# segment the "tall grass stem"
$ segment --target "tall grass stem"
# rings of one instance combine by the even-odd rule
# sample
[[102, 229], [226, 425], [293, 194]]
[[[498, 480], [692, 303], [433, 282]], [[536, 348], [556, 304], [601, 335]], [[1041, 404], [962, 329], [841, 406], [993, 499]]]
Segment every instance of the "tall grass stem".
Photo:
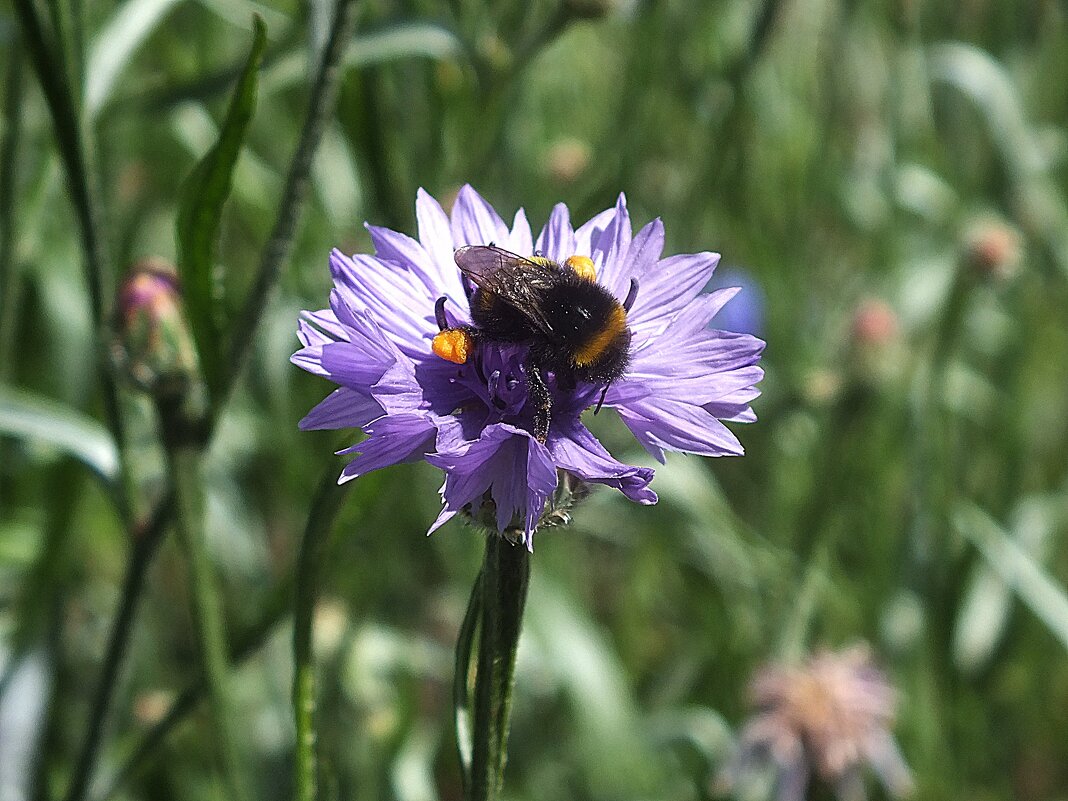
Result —
[[319, 795], [318, 779], [316, 714], [317, 710], [317, 685], [314, 660], [314, 615], [323, 561], [323, 555], [332, 523], [341, 505], [345, 492], [335, 479], [336, 468], [332, 465], [321, 481], [309, 512], [297, 564], [293, 636], [294, 674], [292, 693], [296, 733], [295, 772], [295, 798], [299, 801], [314, 801]]
[[222, 608], [205, 537], [202, 476], [201, 471], [202, 456], [198, 449], [181, 445], [168, 447], [168, 459], [177, 502], [175, 528], [187, 561], [194, 628], [202, 663], [217, 741], [217, 746], [227, 797], [236, 801], [244, 801], [249, 798], [245, 790], [238, 752], [236, 733], [236, 721], [229, 693], [229, 654]]
[[302, 207], [306, 196], [312, 162], [328, 120], [334, 113], [342, 71], [341, 61], [352, 34], [355, 18], [355, 0], [337, 0], [329, 36], [312, 90], [297, 147], [288, 169], [282, 196], [271, 233], [263, 251], [255, 280], [238, 318], [228, 361], [229, 371], [224, 375], [219, 400], [223, 404], [238, 382], [257, 336], [258, 329], [281, 274], [282, 267], [290, 251]]

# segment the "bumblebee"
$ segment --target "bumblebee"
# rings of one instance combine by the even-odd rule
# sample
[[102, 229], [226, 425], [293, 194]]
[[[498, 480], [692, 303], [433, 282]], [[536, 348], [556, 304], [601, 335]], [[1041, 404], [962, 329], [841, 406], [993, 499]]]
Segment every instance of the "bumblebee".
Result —
[[492, 245], [460, 247], [453, 256], [465, 280], [474, 325], [449, 328], [444, 314], [445, 296], [436, 302], [436, 317], [440, 330], [431, 344], [434, 354], [453, 363], [465, 364], [477, 341], [526, 344], [529, 349], [525, 366], [531, 397], [535, 404], [534, 436], [544, 444], [550, 427], [552, 399], [544, 375], [552, 372], [558, 386], [568, 389], [580, 381], [603, 386], [597, 412], [612, 381], [621, 377], [629, 364], [631, 335], [626, 316], [636, 297], [638, 285], [633, 279], [626, 299], [622, 304], [596, 281], [594, 262], [587, 256], [571, 256], [561, 264], [541, 256], [526, 258]]

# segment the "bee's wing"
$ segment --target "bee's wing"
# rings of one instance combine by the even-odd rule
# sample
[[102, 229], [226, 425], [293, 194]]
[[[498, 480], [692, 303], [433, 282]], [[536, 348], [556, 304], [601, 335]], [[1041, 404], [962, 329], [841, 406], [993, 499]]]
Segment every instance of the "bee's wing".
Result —
[[525, 316], [546, 335], [551, 335], [553, 330], [545, 314], [543, 304], [544, 290], [552, 286], [552, 268], [535, 262], [493, 245], [483, 246], [465, 246], [455, 250], [454, 259], [461, 271], [480, 289], [493, 293]]

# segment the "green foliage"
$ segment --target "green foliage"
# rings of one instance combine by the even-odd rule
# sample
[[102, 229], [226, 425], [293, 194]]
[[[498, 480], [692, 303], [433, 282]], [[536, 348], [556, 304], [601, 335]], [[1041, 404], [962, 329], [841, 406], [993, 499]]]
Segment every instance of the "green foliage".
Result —
[[[635, 223], [664, 219], [668, 253], [719, 250], [725, 282], [749, 284], [731, 304], [761, 313], [767, 374], [754, 425], [733, 426], [748, 455], [716, 461], [672, 455], [656, 466], [608, 413], [588, 422], [619, 459], [657, 467], [658, 506], [638, 508], [604, 487], [577, 509], [573, 526], [539, 533], [518, 656], [505, 799], [711, 799], [748, 710], [746, 684], [763, 662], [865, 639], [902, 693], [895, 735], [924, 799], [1060, 799], [1068, 785], [1068, 664], [1064, 628], [1068, 563], [1068, 127], [1068, 14], [1061, 4], [984, 0], [968, 4], [830, 0], [440, 3], [375, 1], [358, 5], [357, 31], [345, 49], [339, 99], [309, 171], [310, 192], [279, 281], [252, 335], [249, 369], [221, 408], [203, 465], [205, 549], [217, 576], [230, 649], [241, 658], [228, 683], [251, 798], [290, 798], [295, 734], [291, 702], [293, 581], [309, 513], [322, 538], [316, 587], [301, 586], [302, 669], [315, 675], [319, 797], [446, 801], [463, 797], [453, 712], [454, 649], [482, 557], [483, 538], [456, 522], [424, 538], [439, 508], [440, 474], [425, 464], [403, 465], [333, 488], [354, 432], [298, 432], [296, 422], [332, 388], [289, 364], [298, 312], [326, 305], [329, 249], [369, 251], [363, 220], [415, 233], [414, 196], [420, 185], [444, 201], [469, 181], [507, 216], [522, 205], [536, 228], [559, 200], [584, 220], [626, 192]], [[128, 0], [120, 5], [55, 1], [32, 37], [22, 15], [39, 5], [20, 0], [0, 11], [6, 85], [0, 130], [0, 654], [0, 711], [19, 665], [43, 665], [44, 712], [22, 735], [32, 759], [21, 775], [42, 799], [63, 797], [80, 756], [135, 538], [170, 487], [155, 408], [131, 387], [120, 388], [123, 437], [117, 438], [106, 401], [106, 315], [119, 269], [154, 254], [179, 263], [203, 365], [215, 383], [226, 375], [233, 314], [248, 293], [272, 230], [323, 49], [331, 3]], [[86, 798], [207, 798], [221, 790], [182, 557], [169, 531], [147, 572]], [[130, 477], [130, 526], [114, 508], [123, 464]]]
[[61, 453], [65, 453], [80, 461], [107, 483], [115, 482], [118, 472], [118, 455], [113, 441], [105, 427], [95, 420], [65, 405], [35, 394], [0, 386], [0, 430], [5, 436], [17, 438], [38, 445], [46, 445]]
[[248, 58], [240, 75], [217, 141], [182, 185], [176, 216], [177, 259], [184, 286], [184, 294], [194, 336], [209, 388], [216, 389], [221, 379], [224, 328], [220, 321], [225, 304], [217, 297], [214, 253], [223, 207], [231, 193], [235, 168], [256, 106], [258, 72], [267, 41], [264, 21], [257, 15], [253, 21], [253, 39]]

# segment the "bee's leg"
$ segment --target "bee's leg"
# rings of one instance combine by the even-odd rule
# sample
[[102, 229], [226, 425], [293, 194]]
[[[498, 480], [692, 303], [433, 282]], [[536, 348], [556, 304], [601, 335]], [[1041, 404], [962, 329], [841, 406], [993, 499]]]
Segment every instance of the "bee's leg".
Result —
[[530, 396], [535, 406], [534, 429], [534, 436], [542, 444], [546, 443], [551, 417], [551, 397], [548, 388], [538, 367], [528, 363], [527, 368], [527, 376]]
[[608, 390], [611, 384], [611, 382], [606, 383], [600, 395], [598, 402], [594, 411], [595, 417], [601, 409], [605, 399]]
[[635, 301], [637, 296], [639, 284], [637, 278], [631, 278], [629, 290], [623, 305], [625, 311], [629, 312]]

